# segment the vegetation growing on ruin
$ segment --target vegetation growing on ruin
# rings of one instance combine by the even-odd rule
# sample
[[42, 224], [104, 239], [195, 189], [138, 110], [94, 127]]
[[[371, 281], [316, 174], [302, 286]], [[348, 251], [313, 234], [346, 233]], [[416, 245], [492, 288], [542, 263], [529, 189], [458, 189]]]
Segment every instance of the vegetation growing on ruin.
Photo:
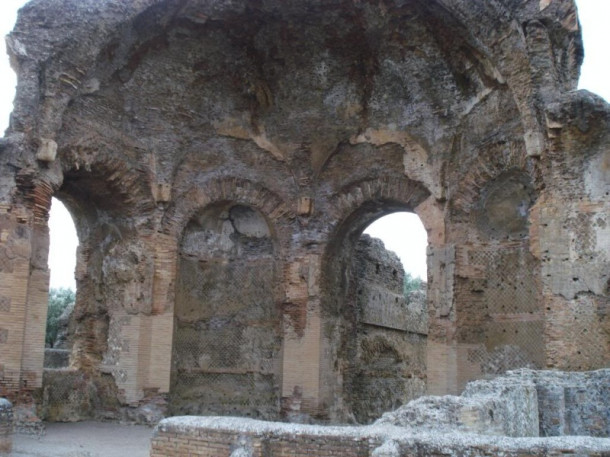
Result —
[[418, 277], [415, 277], [408, 272], [405, 273], [403, 284], [403, 292], [404, 296], [408, 299], [409, 295], [413, 292], [420, 289], [422, 286], [422, 279]]
[[52, 347], [57, 337], [59, 326], [59, 321], [61, 316], [68, 305], [74, 302], [75, 298], [75, 292], [71, 289], [61, 287], [63, 288], [50, 288], [49, 293], [48, 307], [45, 344], [48, 347]]

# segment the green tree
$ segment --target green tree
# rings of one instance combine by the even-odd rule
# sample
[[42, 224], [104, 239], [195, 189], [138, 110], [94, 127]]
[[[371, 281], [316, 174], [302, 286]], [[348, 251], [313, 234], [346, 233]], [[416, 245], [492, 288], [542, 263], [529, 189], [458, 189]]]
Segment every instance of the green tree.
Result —
[[75, 301], [75, 295], [74, 291], [68, 288], [51, 288], [49, 292], [48, 310], [47, 319], [45, 345], [52, 348], [57, 337], [59, 326], [59, 319], [67, 306]]
[[422, 284], [422, 279], [417, 277], [413, 277], [409, 272], [405, 272], [403, 284], [403, 294], [407, 300], [412, 292], [421, 288]]

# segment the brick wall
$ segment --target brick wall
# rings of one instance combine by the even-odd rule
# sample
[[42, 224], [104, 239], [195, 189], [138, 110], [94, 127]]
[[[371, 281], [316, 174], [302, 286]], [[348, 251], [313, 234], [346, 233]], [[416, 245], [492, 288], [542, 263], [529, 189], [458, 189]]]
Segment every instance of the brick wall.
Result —
[[152, 440], [151, 457], [207, 456], [212, 457], [282, 457], [289, 456], [344, 457], [461, 456], [503, 456], [507, 457], [576, 455], [610, 457], [610, 421], [607, 417], [610, 369], [581, 373], [569, 373], [550, 371], [517, 370], [489, 381], [476, 381], [469, 384], [462, 396], [422, 397], [384, 416], [370, 426], [320, 426], [258, 421], [244, 418], [183, 416], [165, 419], [158, 424]]
[[205, 429], [197, 430], [193, 429], [185, 433], [169, 429], [165, 431], [159, 430], [153, 440], [151, 456], [175, 456], [188, 455], [210, 457], [230, 456], [240, 448], [249, 453], [253, 457], [278, 456], [304, 457], [315, 456], [319, 457], [346, 456], [369, 456], [369, 443], [367, 439], [350, 440], [345, 437], [319, 436], [307, 434], [279, 434], [275, 436], [260, 436], [253, 432], [244, 434], [239, 430], [217, 430]]
[[481, 435], [444, 434], [425, 432], [414, 432], [405, 428], [372, 426], [354, 427], [324, 427], [266, 422], [247, 419], [211, 417], [177, 417], [163, 420], [158, 426], [152, 441], [150, 457], [178, 457], [182, 456], [219, 457], [249, 456], [256, 457], [404, 457], [420, 455], [433, 456], [459, 456], [463, 457], [494, 456], [516, 457], [573, 455], [597, 457], [607, 457], [610, 452], [610, 439], [593, 438], [589, 437], [521, 438], [511, 439]]

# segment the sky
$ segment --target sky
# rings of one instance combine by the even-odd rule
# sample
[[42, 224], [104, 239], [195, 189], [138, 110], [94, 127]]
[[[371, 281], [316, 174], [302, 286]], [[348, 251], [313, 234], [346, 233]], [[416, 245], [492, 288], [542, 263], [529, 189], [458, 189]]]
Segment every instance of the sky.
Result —
[[[610, 101], [610, 61], [608, 50], [610, 43], [610, 28], [607, 23], [610, 18], [610, 0], [577, 0], [585, 50], [585, 57], [581, 72], [579, 87], [591, 91]], [[364, 232], [383, 240], [386, 248], [395, 251], [401, 259], [406, 271], [415, 277], [426, 278], [426, 233], [420, 220], [414, 213], [395, 213], [380, 219], [371, 224]], [[49, 261], [51, 272], [51, 287], [67, 287], [75, 289], [74, 275], [76, 246], [78, 241], [70, 214], [58, 200], [53, 199], [49, 223], [51, 242]], [[10, 67], [4, 50], [0, 55], [0, 131], [4, 131], [8, 125], [16, 82], [15, 75]], [[25, 0], [0, 0], [0, 33], [4, 36], [10, 32], [15, 22], [17, 9], [24, 4]]]

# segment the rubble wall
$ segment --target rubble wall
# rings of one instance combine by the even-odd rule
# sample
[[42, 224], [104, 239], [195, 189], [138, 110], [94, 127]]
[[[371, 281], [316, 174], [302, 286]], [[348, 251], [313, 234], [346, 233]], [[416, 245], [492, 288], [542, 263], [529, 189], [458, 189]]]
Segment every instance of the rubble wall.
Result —
[[586, 457], [604, 457], [610, 448], [609, 439], [575, 437], [565, 438], [536, 438], [508, 440], [477, 435], [444, 436], [419, 435], [415, 433], [402, 433], [402, 440], [399, 429], [389, 429], [385, 430], [347, 427], [331, 430], [316, 430], [304, 425], [291, 427], [241, 419], [229, 420], [202, 418], [198, 421], [189, 421], [185, 418], [167, 419], [158, 427], [152, 440], [150, 457], [179, 457], [183, 456], [222, 457], [248, 456], [255, 457], [280, 457], [284, 456], [305, 457], [314, 455], [318, 457], [407, 457], [415, 455], [462, 457], [494, 457], [499, 455], [510, 457], [576, 455]]
[[225, 208], [212, 208], [187, 227], [182, 242], [176, 295], [172, 379], [170, 390], [170, 415], [236, 415], [267, 419], [279, 419], [279, 370], [281, 342], [279, 317], [275, 297], [277, 270], [270, 230], [262, 216], [253, 209], [243, 206], [234, 206]]
[[10, 455], [12, 448], [13, 422], [13, 417], [12, 404], [7, 400], [3, 398], [0, 398], [0, 455]]

